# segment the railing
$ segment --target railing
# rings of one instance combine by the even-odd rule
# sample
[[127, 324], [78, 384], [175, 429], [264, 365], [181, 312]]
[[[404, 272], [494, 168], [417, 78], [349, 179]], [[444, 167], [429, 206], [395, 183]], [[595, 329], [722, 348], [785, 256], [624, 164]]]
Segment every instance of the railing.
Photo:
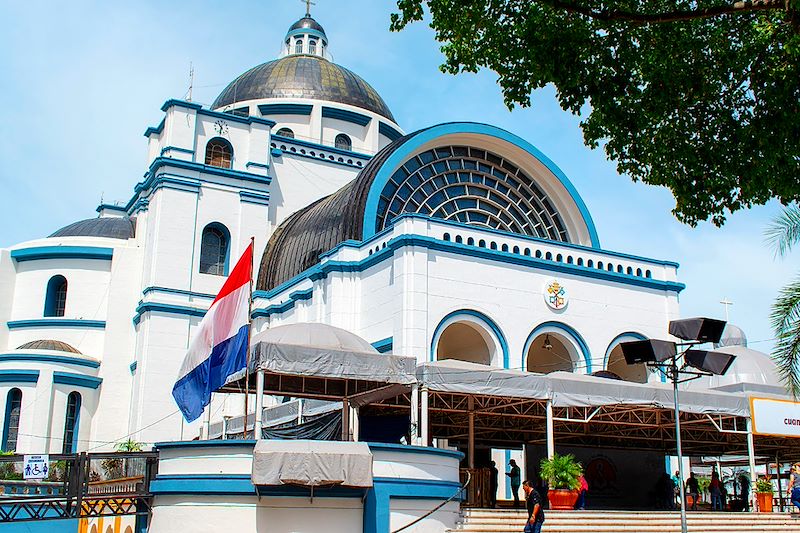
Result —
[[[490, 507], [491, 503], [491, 469], [487, 468], [460, 468], [460, 481], [462, 485], [466, 485], [464, 497], [461, 504], [466, 507]], [[467, 485], [468, 479], [470, 481]]]
[[24, 455], [0, 456], [0, 477], [5, 478], [0, 480], [0, 523], [9, 522], [129, 515], [149, 515], [152, 502], [149, 483], [156, 476], [158, 455], [154, 452], [106, 453], [51, 455], [47, 480], [21, 480]]

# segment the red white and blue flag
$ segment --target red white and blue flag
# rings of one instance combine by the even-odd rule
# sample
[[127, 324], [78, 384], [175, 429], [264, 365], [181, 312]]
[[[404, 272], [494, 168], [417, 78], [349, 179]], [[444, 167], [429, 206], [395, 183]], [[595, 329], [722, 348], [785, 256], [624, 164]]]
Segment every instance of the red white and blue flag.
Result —
[[246, 367], [249, 331], [249, 318], [250, 284], [252, 273], [253, 246], [252, 242], [239, 260], [199, 325], [198, 329], [190, 345], [172, 392], [174, 398], [187, 421], [191, 422], [201, 416], [206, 405], [210, 404], [211, 394], [223, 386], [231, 375]]

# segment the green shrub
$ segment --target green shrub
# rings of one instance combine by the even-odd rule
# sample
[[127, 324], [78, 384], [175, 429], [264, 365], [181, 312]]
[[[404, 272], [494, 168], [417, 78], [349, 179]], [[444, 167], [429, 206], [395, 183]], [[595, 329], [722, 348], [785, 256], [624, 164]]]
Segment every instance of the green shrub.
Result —
[[582, 465], [576, 461], [574, 455], [570, 454], [562, 455], [554, 454], [553, 459], [543, 459], [540, 464], [540, 476], [547, 481], [551, 489], [562, 489], [577, 490], [580, 486], [579, 478], [582, 473]]

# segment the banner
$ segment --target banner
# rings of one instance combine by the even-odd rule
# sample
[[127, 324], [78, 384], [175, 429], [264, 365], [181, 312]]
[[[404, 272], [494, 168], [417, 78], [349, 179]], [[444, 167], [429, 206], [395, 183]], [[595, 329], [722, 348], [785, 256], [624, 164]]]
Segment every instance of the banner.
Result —
[[753, 434], [789, 437], [800, 437], [800, 402], [794, 402], [787, 400], [781, 400], [751, 397], [750, 404]]

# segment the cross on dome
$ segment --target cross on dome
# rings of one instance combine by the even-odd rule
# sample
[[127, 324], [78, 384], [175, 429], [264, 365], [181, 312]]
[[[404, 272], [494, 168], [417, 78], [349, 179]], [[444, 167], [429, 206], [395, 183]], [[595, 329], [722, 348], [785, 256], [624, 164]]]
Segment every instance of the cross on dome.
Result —
[[306, 17], [310, 17], [311, 16], [310, 11], [310, 6], [312, 5], [316, 5], [316, 3], [310, 0], [299, 0], [302, 2], [306, 4], [306, 11], [305, 15]]

